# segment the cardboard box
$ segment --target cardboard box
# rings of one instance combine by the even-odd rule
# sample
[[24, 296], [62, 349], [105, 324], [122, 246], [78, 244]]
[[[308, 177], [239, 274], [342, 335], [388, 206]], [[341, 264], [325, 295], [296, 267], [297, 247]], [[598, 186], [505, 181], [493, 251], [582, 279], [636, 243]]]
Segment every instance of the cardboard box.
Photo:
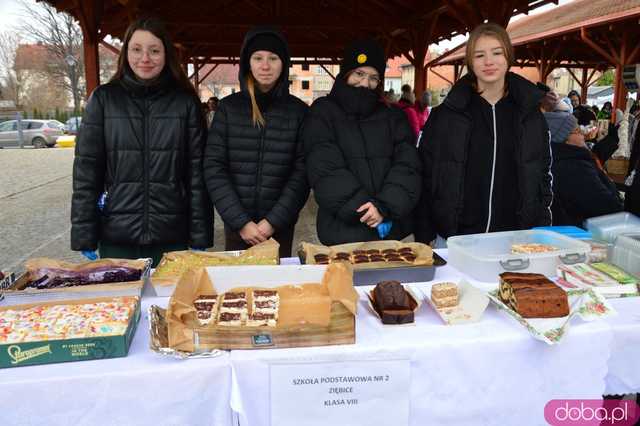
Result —
[[22, 275], [5, 290], [2, 290], [2, 297], [0, 297], [0, 307], [28, 304], [58, 300], [79, 300], [103, 297], [130, 296], [141, 297], [145, 282], [149, 279], [151, 259], [130, 260], [126, 259], [105, 259], [93, 262], [89, 262], [82, 265], [101, 263], [111, 263], [130, 266], [142, 269], [142, 275], [140, 280], [127, 282], [84, 285], [46, 289], [26, 288], [30, 280], [29, 272]]
[[[353, 287], [351, 266], [346, 264], [334, 264], [328, 266], [308, 265], [221, 267], [202, 269], [184, 274], [170, 300], [167, 313], [169, 344], [172, 349], [188, 352], [215, 349], [243, 349], [317, 346], [355, 343], [355, 318], [358, 300], [358, 295]], [[202, 328], [196, 320], [193, 302], [199, 295], [251, 289], [249, 288], [278, 288], [280, 296], [279, 320], [276, 327], [252, 327], [246, 326], [234, 327], [211, 325]]]
[[[7, 368], [24, 366], [87, 360], [113, 358], [127, 356], [129, 348], [133, 339], [140, 317], [140, 300], [138, 297], [134, 314], [130, 318], [126, 331], [123, 335], [43, 341], [0, 344], [0, 368]], [[91, 303], [111, 300], [113, 298], [95, 298], [86, 300], [64, 301], [59, 301], [7, 307], [0, 308], [0, 311], [21, 309], [25, 309], [36, 306], [46, 306]]]

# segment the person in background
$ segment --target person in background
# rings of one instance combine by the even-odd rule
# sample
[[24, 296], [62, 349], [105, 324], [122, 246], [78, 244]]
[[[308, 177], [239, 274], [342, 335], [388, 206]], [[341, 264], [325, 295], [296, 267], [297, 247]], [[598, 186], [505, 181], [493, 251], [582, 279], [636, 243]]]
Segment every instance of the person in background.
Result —
[[241, 90], [222, 99], [219, 103], [209, 132], [204, 161], [204, 174], [211, 199], [224, 222], [226, 250], [242, 250], [265, 241], [271, 237], [280, 243], [280, 257], [290, 257], [295, 225], [309, 194], [301, 135], [301, 128], [308, 106], [289, 92], [289, 78], [290, 56], [287, 42], [279, 32], [267, 27], [258, 27], [246, 34], [240, 53], [239, 79]]
[[423, 129], [422, 138], [428, 142], [420, 144], [419, 151], [424, 164], [423, 195], [416, 213], [416, 241], [428, 243], [438, 235], [447, 238], [454, 235], [513, 230], [550, 225], [552, 196], [550, 167], [551, 163], [548, 129], [540, 108], [546, 93], [530, 81], [508, 71], [514, 60], [513, 49], [508, 34], [501, 26], [489, 23], [478, 26], [470, 35], [466, 47], [466, 62], [469, 73], [455, 84], [441, 105], [433, 109]]
[[603, 119], [610, 120], [612, 116], [613, 112], [613, 108], [611, 102], [605, 102], [601, 110], [598, 112], [597, 117], [598, 120]]
[[577, 119], [579, 125], [586, 126], [591, 124], [591, 122], [596, 120], [596, 116], [587, 106], [582, 104], [581, 100], [580, 95], [577, 91], [573, 90], [566, 96], [571, 100], [571, 104], [573, 108], [573, 114]]
[[562, 111], [544, 113], [550, 130], [551, 136], [553, 159], [552, 167], [554, 200], [552, 207], [554, 225], [566, 225], [581, 226], [586, 219], [594, 217], [622, 211], [623, 204], [615, 185], [609, 178], [598, 161], [585, 144], [585, 137], [581, 132], [576, 118], [568, 112]]
[[590, 108], [596, 118], [600, 111], [597, 105], [593, 104]]
[[624, 114], [620, 109], [616, 109], [615, 122], [608, 124], [608, 131], [606, 136], [602, 139], [594, 143], [592, 150], [599, 160], [600, 164], [605, 164], [619, 147], [619, 136], [618, 132], [620, 125], [624, 118]]
[[409, 124], [414, 132], [416, 139], [418, 135], [421, 128], [420, 121], [417, 110], [415, 107], [415, 96], [410, 85], [406, 84], [401, 87], [401, 98], [395, 105], [403, 111], [407, 117]]
[[102, 258], [134, 258], [151, 257], [155, 266], [165, 252], [191, 248], [203, 249], [213, 245], [212, 208], [202, 175], [202, 158], [206, 137], [205, 123], [196, 93], [180, 65], [174, 46], [163, 23], [153, 18], [136, 20], [127, 29], [118, 61], [118, 68], [111, 81], [98, 87], [91, 95], [86, 107], [77, 141], [73, 169], [73, 190], [71, 210], [71, 248], [93, 259], [97, 248]]
[[319, 240], [326, 245], [387, 239], [399, 240], [412, 233], [412, 212], [419, 199], [421, 166], [415, 147], [415, 137], [402, 111], [387, 104], [382, 97], [383, 80], [386, 63], [383, 48], [374, 40], [368, 39], [354, 42], [346, 48], [340, 70], [329, 95], [318, 99], [312, 105], [304, 126], [304, 141], [308, 177], [319, 207], [316, 224]]
[[207, 125], [208, 129], [210, 127], [216, 112], [218, 106], [219, 100], [217, 97], [210, 97], [207, 102], [208, 111], [207, 114]]

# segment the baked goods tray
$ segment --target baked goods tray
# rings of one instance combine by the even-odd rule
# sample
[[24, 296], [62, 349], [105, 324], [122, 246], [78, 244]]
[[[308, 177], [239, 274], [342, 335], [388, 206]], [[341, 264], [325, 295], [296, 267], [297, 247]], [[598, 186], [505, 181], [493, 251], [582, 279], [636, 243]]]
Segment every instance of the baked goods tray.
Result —
[[[353, 286], [374, 285], [382, 281], [395, 280], [404, 283], [412, 283], [433, 281], [435, 274], [435, 268], [447, 264], [446, 260], [433, 251], [433, 265], [426, 265], [399, 267], [386, 267], [358, 270], [354, 270], [353, 277]], [[301, 264], [305, 264], [304, 252], [299, 251], [298, 254]]]
[[604, 297], [591, 289], [581, 289], [577, 290], [567, 290], [570, 312], [568, 316], [556, 318], [524, 318], [501, 300], [499, 296], [499, 290], [489, 291], [487, 295], [491, 301], [495, 304], [498, 310], [502, 311], [525, 327], [530, 334], [536, 339], [551, 345], [559, 343], [569, 329], [569, 324], [573, 317], [578, 316], [584, 321], [588, 322], [600, 319], [617, 314]]
[[223, 355], [226, 351], [216, 349], [196, 351], [192, 353], [173, 349], [169, 347], [168, 338], [168, 325], [166, 321], [166, 310], [155, 305], [151, 305], [148, 309], [150, 340], [149, 346], [152, 351], [161, 355], [167, 356], [178, 359], [205, 358], [211, 358]]

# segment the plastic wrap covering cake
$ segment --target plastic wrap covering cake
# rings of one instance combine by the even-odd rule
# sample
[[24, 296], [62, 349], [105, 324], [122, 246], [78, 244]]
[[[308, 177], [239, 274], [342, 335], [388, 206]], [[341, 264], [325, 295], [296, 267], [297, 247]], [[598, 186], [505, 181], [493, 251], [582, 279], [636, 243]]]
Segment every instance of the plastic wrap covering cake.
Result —
[[35, 259], [26, 263], [28, 278], [25, 288], [48, 289], [55, 288], [96, 284], [117, 283], [136, 281], [140, 280], [144, 269], [125, 264], [119, 264], [117, 260], [104, 260], [75, 265], [48, 259]]

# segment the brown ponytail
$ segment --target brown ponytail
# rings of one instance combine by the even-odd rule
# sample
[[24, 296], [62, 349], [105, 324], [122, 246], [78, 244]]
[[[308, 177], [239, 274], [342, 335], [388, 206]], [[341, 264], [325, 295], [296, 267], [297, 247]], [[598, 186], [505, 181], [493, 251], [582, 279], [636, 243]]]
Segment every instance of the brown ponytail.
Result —
[[255, 91], [255, 86], [256, 82], [252, 74], [249, 72], [246, 77], [247, 89], [251, 101], [252, 111], [252, 120], [254, 125], [260, 127], [264, 127], [266, 121], [264, 117], [261, 112], [256, 100]]

